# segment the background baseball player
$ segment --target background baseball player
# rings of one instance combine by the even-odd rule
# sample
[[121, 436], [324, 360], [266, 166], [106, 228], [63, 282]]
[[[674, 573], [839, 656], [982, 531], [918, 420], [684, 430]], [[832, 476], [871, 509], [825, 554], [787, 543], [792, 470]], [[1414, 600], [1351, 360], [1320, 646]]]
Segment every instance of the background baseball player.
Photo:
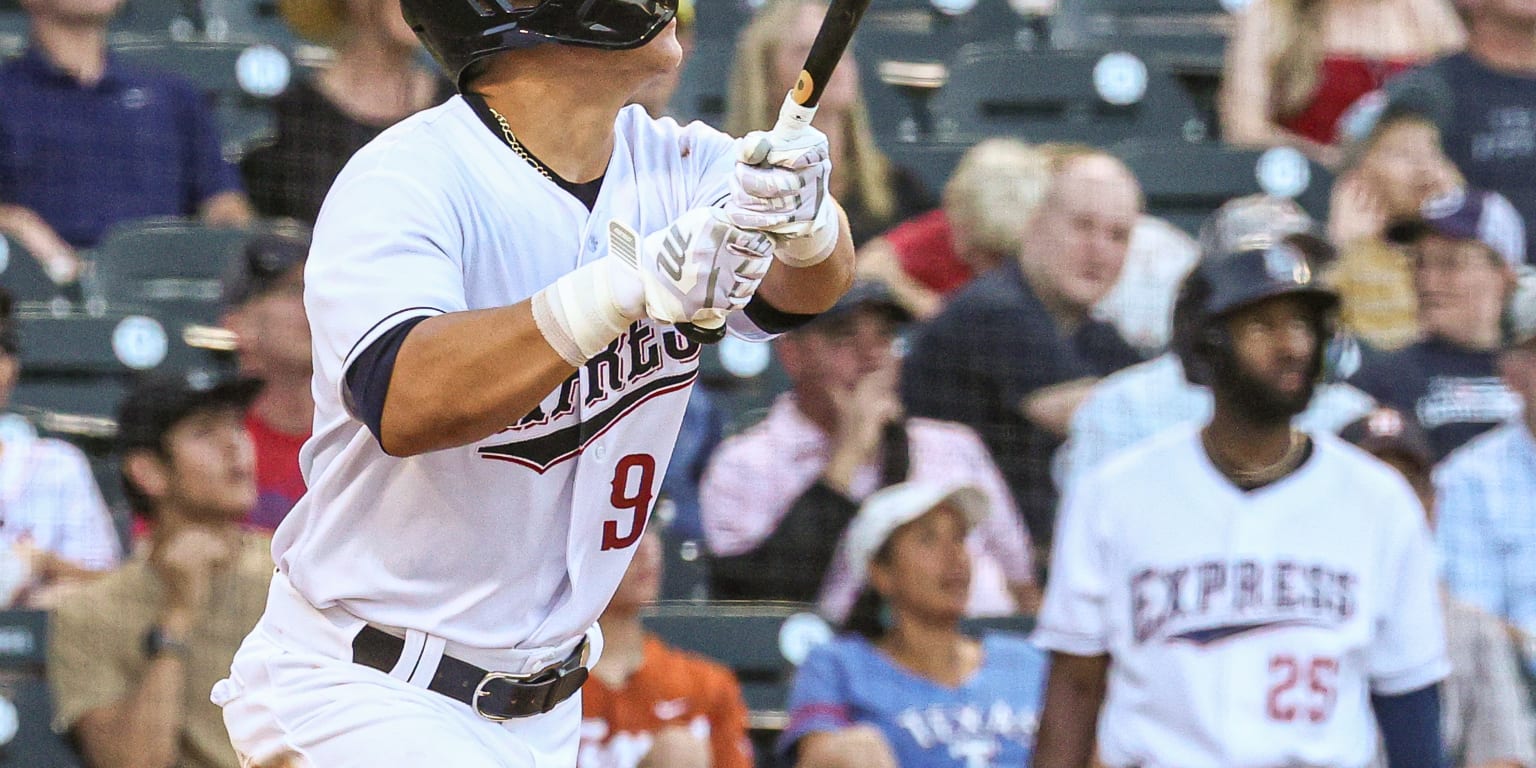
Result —
[[[829, 168], [824, 137], [812, 130], [791, 146], [757, 133], [738, 143], [700, 124], [683, 127], [625, 105], [645, 83], [679, 65], [671, 1], [505, 4], [405, 0], [405, 18], [459, 86], [461, 95], [398, 124], [358, 153], [339, 176], [320, 213], [305, 279], [315, 347], [315, 430], [301, 457], [310, 491], [277, 530], [273, 550], [278, 570], [265, 614], [215, 693], [237, 749], [251, 762], [294, 751], [316, 766], [571, 766], [576, 756], [581, 708], [577, 692], [601, 646], [595, 622], [625, 571], [668, 463], [701, 348], [671, 325], [685, 320], [761, 339], [831, 305], [851, 280], [852, 250], [839, 209], [826, 193]], [[775, 168], [737, 163], [743, 150], [787, 158]]]
[[1289, 421], [1306, 407], [1323, 369], [1323, 345], [1330, 335], [1338, 297], [1314, 284], [1302, 253], [1283, 241], [1204, 261], [1186, 281], [1175, 308], [1175, 344], [1192, 381], [1211, 387], [1215, 412], [1202, 429], [1177, 427], [1105, 463], [1069, 491], [1035, 641], [1053, 652], [1035, 766], [1088, 766], [1097, 734], [1100, 758], [1106, 766], [1365, 766], [1376, 753], [1379, 724], [1391, 766], [1439, 766], [1442, 760], [1437, 682], [1449, 671], [1430, 539], [1418, 502], [1400, 475], [1330, 435], [1293, 431]]

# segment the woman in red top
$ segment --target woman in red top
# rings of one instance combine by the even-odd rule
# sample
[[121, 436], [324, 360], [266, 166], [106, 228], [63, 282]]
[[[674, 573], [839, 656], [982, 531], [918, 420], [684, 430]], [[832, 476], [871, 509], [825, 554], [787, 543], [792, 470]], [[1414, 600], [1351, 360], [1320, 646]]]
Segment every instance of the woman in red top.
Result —
[[1361, 97], [1381, 87], [1391, 76], [1418, 63], [1460, 48], [1466, 36], [1449, 0], [1254, 0], [1241, 15], [1229, 46], [1219, 106], [1223, 135], [1228, 142], [1248, 146], [1292, 145], [1322, 164], [1335, 167], [1341, 158], [1336, 143], [1340, 120]]

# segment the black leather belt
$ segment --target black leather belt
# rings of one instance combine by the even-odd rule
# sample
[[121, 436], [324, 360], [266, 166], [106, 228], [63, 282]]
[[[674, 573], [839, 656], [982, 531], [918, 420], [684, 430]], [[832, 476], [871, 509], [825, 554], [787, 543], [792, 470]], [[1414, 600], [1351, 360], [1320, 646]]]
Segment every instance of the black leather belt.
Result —
[[[464, 703], [481, 716], [496, 722], [547, 713], [578, 691], [587, 679], [586, 659], [587, 641], [585, 637], [566, 659], [536, 672], [524, 675], [490, 671], [448, 655], [443, 655], [427, 689]], [[387, 673], [395, 668], [405, 648], [405, 641], [372, 626], [365, 626], [353, 640], [353, 662]]]

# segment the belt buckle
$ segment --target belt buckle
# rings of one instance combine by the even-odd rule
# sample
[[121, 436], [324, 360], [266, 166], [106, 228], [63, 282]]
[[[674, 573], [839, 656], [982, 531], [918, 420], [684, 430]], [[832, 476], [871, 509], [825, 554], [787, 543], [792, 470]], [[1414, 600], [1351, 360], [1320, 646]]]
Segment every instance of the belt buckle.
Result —
[[506, 680], [514, 682], [526, 682], [530, 676], [501, 672], [491, 671], [486, 674], [476, 686], [472, 696], [471, 707], [475, 713], [481, 717], [494, 722], [504, 722], [515, 719], [515, 715], [500, 715], [487, 712], [481, 708], [481, 700], [491, 692], [486, 687], [495, 680]]

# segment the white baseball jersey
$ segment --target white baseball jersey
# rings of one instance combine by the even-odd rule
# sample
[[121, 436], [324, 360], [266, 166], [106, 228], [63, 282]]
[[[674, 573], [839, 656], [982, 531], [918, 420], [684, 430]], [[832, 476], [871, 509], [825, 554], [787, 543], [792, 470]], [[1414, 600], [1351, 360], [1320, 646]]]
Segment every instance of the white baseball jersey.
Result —
[[[593, 211], [545, 178], [490, 132], [461, 97], [456, 98], [406, 120], [361, 150], [339, 175], [320, 214], [306, 271], [306, 304], [314, 337], [314, 434], [299, 456], [309, 491], [274, 534], [274, 558], [296, 589], [317, 608], [336, 606], [375, 624], [419, 630], [482, 649], [554, 646], [587, 630], [605, 606], [627, 566], [667, 467], [697, 367], [700, 347], [666, 325], [638, 322], [523, 419], [478, 443], [407, 458], [389, 457], [351, 409], [343, 374], [360, 353], [389, 329], [410, 318], [516, 304], [575, 268], [606, 255], [608, 221], [618, 219], [644, 234], [659, 230], [686, 211], [723, 198], [734, 163], [731, 139], [705, 126], [651, 120], [640, 107], [625, 108], [617, 119], [614, 151]], [[754, 332], [740, 312], [730, 322], [739, 334]]]
[[1108, 766], [1182, 767], [1363, 766], [1370, 763], [1378, 743], [1369, 694], [1403, 694], [1436, 682], [1449, 672], [1434, 558], [1424, 512], [1403, 479], [1389, 468], [1330, 435], [1314, 436], [1314, 453], [1293, 475], [1250, 493], [1239, 491], [1210, 463], [1193, 426], [1173, 429], [1107, 462], [1069, 491], [1058, 529], [1048, 590], [1034, 640], [1047, 649], [1080, 656], [1109, 654], [1108, 690], [1099, 722], [1100, 753]]

